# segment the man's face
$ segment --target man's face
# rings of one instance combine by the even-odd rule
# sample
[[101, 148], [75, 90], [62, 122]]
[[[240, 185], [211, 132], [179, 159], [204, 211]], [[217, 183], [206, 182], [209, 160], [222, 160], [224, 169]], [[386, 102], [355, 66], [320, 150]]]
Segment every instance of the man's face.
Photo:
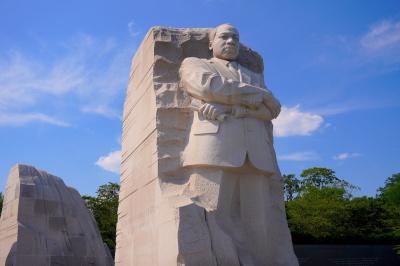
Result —
[[239, 54], [239, 34], [236, 28], [230, 25], [223, 25], [219, 27], [218, 26], [214, 40], [208, 45], [213, 52], [213, 56], [222, 59], [231, 61], [236, 60]]

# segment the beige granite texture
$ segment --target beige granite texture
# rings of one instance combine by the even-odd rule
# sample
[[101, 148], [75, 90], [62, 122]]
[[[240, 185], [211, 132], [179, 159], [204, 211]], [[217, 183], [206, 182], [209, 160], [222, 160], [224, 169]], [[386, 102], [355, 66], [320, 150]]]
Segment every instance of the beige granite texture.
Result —
[[[119, 205], [117, 230], [116, 265], [184, 265], [189, 266], [298, 265], [293, 249], [285, 215], [283, 197], [283, 184], [273, 148], [272, 125], [270, 121], [260, 121], [261, 117], [265, 120], [272, 119], [271, 113], [267, 110], [268, 115], [260, 116], [244, 105], [235, 107], [235, 114], [229, 113], [215, 120], [202, 118], [196, 110], [208, 102], [202, 98], [193, 96], [186, 84], [206, 84], [208, 77], [200, 78], [188, 69], [184, 75], [191, 75], [194, 81], [180, 77], [182, 62], [191, 67], [191, 62], [206, 62], [214, 56], [209, 47], [209, 28], [195, 29], [182, 29], [162, 27], [152, 27], [133, 58], [124, 108], [122, 146], [121, 188], [119, 196]], [[236, 61], [242, 68], [238, 73], [247, 73], [259, 81], [248, 81], [256, 87], [263, 84], [263, 61], [260, 55], [240, 43], [240, 53]], [[216, 161], [222, 152], [217, 148], [226, 138], [231, 141], [232, 151], [236, 147], [246, 149], [235, 162], [242, 164], [237, 167], [232, 163], [213, 165], [209, 156], [203, 156], [200, 151], [203, 147], [210, 150]], [[247, 127], [246, 135], [265, 158], [258, 160], [255, 152], [250, 152], [241, 138], [234, 140], [227, 129], [232, 125], [241, 125], [246, 121], [264, 128], [262, 135], [252, 137], [248, 134], [260, 132]], [[266, 88], [262, 88], [260, 93], [267, 103], [270, 93]], [[217, 71], [205, 71], [212, 77], [220, 75]], [[205, 136], [204, 141], [194, 141], [198, 134]], [[241, 84], [243, 78], [241, 74], [235, 84]], [[257, 160], [259, 170], [252, 167]], [[198, 70], [198, 74], [203, 75], [205, 70]], [[200, 101], [193, 108], [195, 99]], [[254, 115], [250, 119], [246, 111]], [[208, 134], [217, 133], [215, 138]], [[210, 148], [211, 143], [218, 145]], [[229, 79], [221, 75], [223, 80]]]
[[99, 265], [103, 266], [113, 265], [113, 261], [109, 250], [102, 241], [97, 225], [92, 214], [86, 207], [78, 191], [65, 185], [62, 179], [32, 166], [18, 164], [12, 168], [6, 186], [4, 204], [0, 221], [0, 265], [12, 266], [83, 265]]

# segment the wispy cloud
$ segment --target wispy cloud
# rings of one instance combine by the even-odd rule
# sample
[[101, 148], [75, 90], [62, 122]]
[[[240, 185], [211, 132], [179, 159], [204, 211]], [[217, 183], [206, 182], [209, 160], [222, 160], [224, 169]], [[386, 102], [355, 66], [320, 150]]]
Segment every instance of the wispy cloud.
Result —
[[117, 150], [117, 151], [112, 152], [105, 156], [100, 157], [96, 163], [95, 164], [108, 171], [110, 171], [118, 174], [120, 173], [121, 159], [121, 150]]
[[379, 73], [387, 71], [398, 70], [397, 64], [400, 62], [400, 21], [383, 20], [373, 25], [361, 35], [334, 35], [314, 36], [319, 49], [317, 53], [303, 66], [308, 67], [317, 67], [324, 65], [336, 66], [347, 71], [354, 71], [368, 65], [371, 66], [378, 64], [379, 67], [372, 73]]
[[108, 106], [100, 104], [100, 105], [83, 106], [81, 109], [81, 111], [89, 113], [99, 114], [110, 118], [117, 118], [121, 120], [122, 120], [121, 113], [116, 110], [111, 108]]
[[363, 154], [355, 153], [343, 153], [336, 156], [331, 157], [335, 160], [345, 160], [350, 158], [363, 156]]
[[381, 72], [397, 70], [399, 69], [398, 64], [400, 61], [400, 22], [385, 20], [377, 24], [373, 25], [367, 33], [360, 38], [359, 43], [361, 59], [360, 62], [364, 63], [369, 62], [379, 62], [383, 63], [384, 68]]
[[318, 129], [319, 129], [322, 124], [324, 120], [321, 116], [305, 112], [300, 111], [300, 105], [297, 105], [291, 108], [283, 106], [281, 113], [277, 119], [273, 121], [274, 123], [274, 135], [278, 137], [284, 137], [297, 135], [308, 136]]
[[135, 26], [136, 23], [134, 21], [130, 21], [127, 26], [129, 32], [132, 37], [135, 37], [139, 35], [140, 33], [140, 31], [136, 31], [134, 26]]
[[285, 155], [281, 155], [277, 156], [278, 158], [278, 160], [284, 160], [301, 161], [315, 161], [320, 159], [320, 158], [317, 153], [316, 153], [313, 151], [306, 151], [304, 152], [299, 152]]
[[[69, 122], [58, 123], [56, 117], [64, 116], [63, 120], [68, 121], [68, 116], [75, 111], [91, 112], [111, 118], [121, 118], [121, 108], [115, 104], [125, 92], [129, 73], [129, 67], [134, 47], [126, 47], [119, 45], [112, 38], [106, 39], [97, 39], [85, 34], [79, 34], [56, 45], [49, 45], [49, 49], [58, 49], [57, 57], [49, 51], [44, 53], [32, 54], [27, 54], [20, 51], [4, 52], [2, 57], [0, 54], [0, 109], [2, 116], [1, 125], [22, 125], [29, 122], [40, 121], [63, 126]], [[4, 118], [8, 116], [17, 118], [18, 123]]]
[[14, 114], [4, 114], [0, 113], [0, 126], [3, 125], [9, 125], [18, 126], [34, 122], [43, 122], [65, 127], [70, 126], [69, 124], [65, 122], [51, 117], [41, 113], [36, 113]]
[[371, 50], [375, 50], [385, 49], [390, 46], [397, 47], [397, 49], [400, 44], [400, 22], [383, 21], [378, 24], [371, 27], [370, 31], [364, 35], [361, 39], [361, 45], [366, 48]]

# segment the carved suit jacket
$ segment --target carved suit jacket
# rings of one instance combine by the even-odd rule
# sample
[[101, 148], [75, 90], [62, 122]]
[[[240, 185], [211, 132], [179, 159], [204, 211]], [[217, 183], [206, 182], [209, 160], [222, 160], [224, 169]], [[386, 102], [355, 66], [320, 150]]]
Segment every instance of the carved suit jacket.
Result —
[[[223, 124], [217, 120], [210, 120], [195, 112], [188, 143], [182, 155], [183, 166], [205, 166], [228, 167], [239, 167], [243, 165], [247, 156], [251, 164], [256, 168], [270, 174], [275, 173], [279, 170], [276, 163], [276, 158], [272, 143], [272, 123], [252, 116], [237, 118], [231, 114]], [[263, 75], [255, 73], [243, 67], [238, 64], [239, 79], [234, 75], [225, 64], [223, 60], [213, 58], [209, 60], [189, 57], [183, 61], [180, 69], [181, 83], [190, 96], [204, 102], [214, 102], [236, 106], [249, 106], [251, 102], [262, 97], [263, 90], [268, 90], [264, 84]]]

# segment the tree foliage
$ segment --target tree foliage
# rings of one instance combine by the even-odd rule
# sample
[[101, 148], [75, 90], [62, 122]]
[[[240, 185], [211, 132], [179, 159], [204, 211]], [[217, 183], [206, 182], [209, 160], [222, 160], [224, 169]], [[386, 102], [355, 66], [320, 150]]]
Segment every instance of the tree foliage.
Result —
[[335, 186], [335, 184], [339, 183], [340, 179], [335, 176], [335, 172], [332, 169], [313, 167], [315, 168], [310, 168], [302, 171], [303, 172], [299, 175], [305, 179], [301, 180], [303, 185], [309, 185], [314, 186], [321, 189], [322, 188], [326, 186]]
[[345, 181], [336, 177], [334, 170], [323, 168], [310, 168], [302, 172], [303, 181], [297, 180], [294, 175], [284, 175], [286, 207], [288, 222], [292, 235], [294, 243], [301, 244], [398, 244], [400, 240], [400, 175], [394, 175], [386, 180], [385, 187], [379, 189], [380, 194], [376, 198], [370, 197], [352, 197], [352, 191], [358, 188]]
[[385, 186], [383, 187], [378, 188], [377, 193], [378, 191], [378, 197], [382, 198], [388, 201], [389, 204], [396, 206], [400, 206], [400, 173], [396, 173], [398, 174], [393, 174], [392, 177], [388, 177], [386, 181], [385, 182]]
[[284, 183], [284, 191], [285, 199], [286, 201], [290, 201], [294, 199], [295, 193], [296, 195], [299, 191], [300, 185], [300, 180], [297, 179], [294, 174], [290, 174], [288, 175], [283, 175]]
[[385, 190], [385, 197], [389, 204], [397, 206], [400, 206], [400, 182]]
[[100, 233], [104, 242], [107, 244], [110, 249], [115, 249], [116, 241], [116, 225], [117, 221], [118, 199], [120, 184], [110, 182], [105, 185], [101, 185], [97, 191], [97, 196], [95, 197], [84, 195], [82, 197], [86, 205], [92, 212], [99, 228]]
[[[400, 238], [400, 173], [396, 173], [386, 179], [384, 187], [380, 187], [377, 191], [378, 193], [377, 197], [386, 203], [388, 209], [392, 214], [389, 219], [384, 222], [386, 222], [386, 226], [391, 228], [394, 235]], [[400, 253], [400, 244], [396, 247], [398, 255]]]
[[345, 207], [343, 203], [345, 200], [344, 196], [345, 192], [344, 189], [339, 188], [323, 187], [320, 189], [314, 186], [307, 185], [307, 192], [293, 200], [286, 203], [288, 220], [291, 231], [295, 233], [297, 237], [301, 236], [310, 239], [312, 239], [317, 242], [325, 240], [329, 238], [333, 238], [342, 233], [338, 230], [340, 222], [340, 217], [343, 213]]
[[358, 190], [361, 189], [357, 187], [344, 180], [337, 178], [334, 171], [330, 169], [326, 168], [321, 168], [315, 167], [303, 170], [300, 176], [304, 179], [302, 180], [297, 179], [295, 175], [291, 174], [287, 175], [283, 175], [284, 183], [284, 192], [286, 201], [290, 201], [308, 192], [309, 189], [314, 187], [320, 189], [325, 188], [323, 187], [340, 188], [345, 192], [343, 196], [347, 198], [351, 198], [354, 190]]

